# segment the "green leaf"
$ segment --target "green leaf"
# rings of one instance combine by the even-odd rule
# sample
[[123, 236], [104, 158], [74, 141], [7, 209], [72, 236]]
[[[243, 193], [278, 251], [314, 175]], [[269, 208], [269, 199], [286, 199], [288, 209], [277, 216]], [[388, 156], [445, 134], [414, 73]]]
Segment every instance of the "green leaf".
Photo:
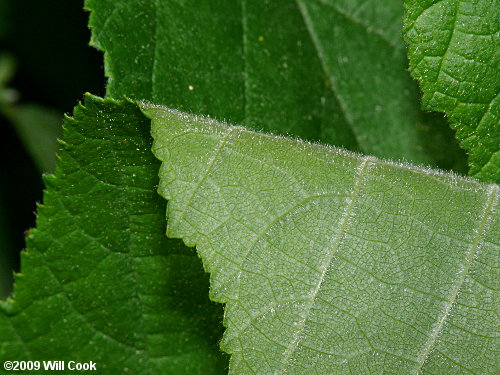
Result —
[[20, 105], [7, 105], [2, 108], [2, 112], [10, 121], [15, 128], [25, 148], [29, 153], [40, 171], [45, 172], [54, 171], [56, 162], [57, 141], [61, 131], [62, 116], [54, 110], [40, 106], [36, 104], [24, 104]]
[[445, 112], [449, 117], [461, 146], [468, 151], [470, 169], [469, 174], [483, 181], [500, 183], [500, 107], [499, 103], [500, 79], [500, 50], [499, 46], [500, 26], [500, 2], [487, 0], [466, 1], [460, 0], [407, 0], [404, 31], [406, 40], [409, 45], [410, 71], [419, 82], [423, 92], [423, 105], [425, 109]]
[[141, 108], [152, 120], [155, 154], [162, 162], [159, 191], [168, 201], [168, 236], [182, 238], [188, 246], [196, 245], [205, 267], [211, 274], [211, 298], [226, 304], [223, 349], [232, 354], [229, 373], [282, 374], [398, 373], [459, 374], [465, 373], [492, 374], [500, 370], [495, 354], [499, 307], [498, 239], [500, 234], [497, 185], [487, 185], [441, 172], [365, 157], [342, 150], [264, 134], [144, 103]]
[[107, 95], [111, 97], [126, 96], [135, 99], [146, 99], [158, 104], [282, 134], [296, 135], [306, 139], [317, 140], [378, 156], [460, 169], [462, 157], [445, 122], [434, 120], [420, 111], [417, 90], [406, 70], [406, 54], [400, 33], [403, 10], [400, 0], [379, 2], [355, 0], [332, 1], [322, 0], [231, 1], [212, 1], [201, 4], [197, 1], [146, 1], [86, 0], [86, 7], [92, 11], [89, 24], [93, 30], [91, 44], [105, 52], [105, 66], [108, 79]]
[[15, 60], [10, 54], [0, 54], [0, 114], [4, 116], [15, 129], [25, 148], [31, 156], [40, 171], [45, 172], [53, 171], [55, 167], [57, 146], [57, 139], [60, 134], [60, 125], [62, 121], [61, 116], [54, 110], [34, 104], [16, 104], [19, 94], [17, 91], [7, 87], [15, 72]]
[[120, 374], [128, 372], [135, 374], [220, 374], [227, 366], [226, 358], [220, 355], [216, 344], [220, 333], [220, 307], [199, 295], [199, 290], [207, 290], [207, 278], [203, 273], [199, 260], [178, 241], [164, 237], [165, 224], [162, 218], [166, 203], [156, 194], [158, 162], [151, 153], [150, 122], [144, 117], [135, 104], [103, 100], [87, 95], [85, 104], [75, 108], [74, 117], [65, 119], [64, 139], [55, 174], [46, 176], [46, 188], [43, 205], [38, 210], [37, 228], [31, 230], [27, 241], [27, 250], [22, 252], [22, 273], [15, 276], [14, 297], [0, 304], [0, 362], [7, 360], [54, 360], [95, 361], [100, 374]]

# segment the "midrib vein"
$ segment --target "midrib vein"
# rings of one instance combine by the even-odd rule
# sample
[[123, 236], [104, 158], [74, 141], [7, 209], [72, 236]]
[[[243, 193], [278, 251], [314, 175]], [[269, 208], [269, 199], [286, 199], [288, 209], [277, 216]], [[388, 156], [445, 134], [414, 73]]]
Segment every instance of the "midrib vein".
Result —
[[403, 45], [398, 45], [390, 40], [379, 31], [375, 28], [371, 27], [355, 17], [342, 10], [333, 2], [328, 2], [324, 0], [315, 0], [316, 2], [325, 6], [331, 9], [347, 20], [351, 23], [357, 25], [361, 26], [366, 32], [369, 28], [371, 33], [379, 38], [389, 46], [395, 50], [399, 50], [403, 48]]
[[310, 299], [305, 307], [305, 312], [303, 318], [298, 323], [298, 328], [289, 347], [283, 354], [282, 367], [278, 373], [285, 373], [288, 366], [293, 355], [298, 348], [301, 335], [304, 330], [311, 310], [314, 305], [318, 293], [326, 277], [326, 274], [332, 262], [339, 250], [351, 216], [356, 201], [359, 195], [361, 189], [363, 178], [366, 173], [368, 165], [376, 159], [367, 155], [362, 161], [357, 168], [358, 172], [353, 188], [351, 196], [346, 199], [347, 203], [343, 213], [340, 219], [340, 224], [336, 239], [331, 250], [326, 257], [321, 267], [321, 273], [317, 283], [310, 293]]
[[358, 145], [361, 145], [360, 140], [360, 135], [359, 135], [352, 119], [348, 111], [344, 100], [337, 91], [334, 84], [335, 80], [328, 67], [325, 61], [325, 57], [318, 37], [314, 29], [312, 20], [310, 18], [307, 10], [301, 0], [295, 0], [297, 6], [301, 14], [304, 23], [309, 33], [310, 38], [315, 49], [324, 72], [330, 80], [331, 84], [329, 86], [338, 103], [341, 110], [355, 138]]
[[156, 73], [158, 56], [158, 50], [159, 42], [158, 44], [159, 28], [159, 5], [158, 0], [154, 0], [155, 12], [155, 18], [154, 43], [153, 58], [151, 74], [151, 83], [150, 96], [150, 100], [156, 101], [155, 92]]
[[418, 358], [418, 366], [415, 371], [415, 374], [420, 373], [432, 350], [439, 336], [443, 329], [445, 321], [451, 312], [461, 289], [469, 272], [475, 257], [476, 252], [480, 250], [482, 241], [487, 228], [488, 222], [492, 215], [496, 200], [498, 187], [497, 185], [490, 185], [488, 189], [488, 195], [484, 206], [482, 218], [479, 223], [476, 229], [476, 234], [474, 239], [470, 246], [465, 259], [465, 268], [459, 273], [453, 288], [451, 289], [450, 296], [446, 303], [444, 304], [443, 313], [438, 317], [437, 322], [422, 350]]

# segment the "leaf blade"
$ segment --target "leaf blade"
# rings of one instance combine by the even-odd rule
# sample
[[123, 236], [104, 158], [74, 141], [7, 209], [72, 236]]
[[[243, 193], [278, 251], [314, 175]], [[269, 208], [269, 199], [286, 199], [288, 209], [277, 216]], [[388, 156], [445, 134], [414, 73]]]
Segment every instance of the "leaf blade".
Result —
[[26, 104], [22, 105], [7, 105], [2, 109], [4, 114], [10, 121], [15, 128], [26, 149], [41, 172], [50, 172], [54, 170], [56, 161], [55, 156], [57, 149], [57, 139], [60, 135], [60, 130], [62, 121], [60, 115], [54, 110], [33, 104]]
[[[415, 86], [407, 75], [404, 48], [399, 32], [402, 9], [400, 2], [337, 2], [312, 0], [264, 2], [218, 2], [201, 6], [193, 1], [178, 4], [169, 0], [144, 4], [140, 1], [128, 2], [126, 6], [113, 1], [99, 2], [87, 0], [86, 7], [92, 10], [90, 24], [94, 31], [92, 44], [104, 51], [109, 82], [107, 95], [113, 97], [127, 96], [139, 100], [146, 100], [182, 110], [277, 133], [300, 136], [305, 139], [318, 140], [373, 155], [459, 169], [462, 157], [443, 119], [432, 120], [420, 112]], [[446, 155], [441, 146], [431, 146], [438, 137], [449, 151]], [[138, 28], [132, 36], [129, 30], [131, 22]], [[127, 40], [127, 48], [117, 42]]]
[[166, 240], [161, 216], [165, 206], [155, 194], [157, 164], [150, 153], [150, 125], [134, 103], [100, 99], [87, 94], [85, 104], [75, 108], [75, 118], [66, 118], [63, 148], [59, 157], [55, 174], [47, 176], [44, 203], [38, 210], [37, 228], [31, 230], [27, 241], [27, 251], [22, 252], [22, 273], [16, 276], [14, 297], [0, 303], [0, 360], [55, 360], [94, 361], [101, 374], [114, 374], [129, 371], [140, 374], [169, 373], [222, 373], [227, 363], [215, 345], [219, 332], [220, 309], [198, 293], [207, 286], [198, 258], [178, 241]]
[[[181, 237], [190, 246], [196, 245], [207, 271], [211, 272], [211, 298], [226, 304], [223, 348], [231, 354], [230, 373], [316, 373], [381, 372], [415, 373], [424, 366], [425, 373], [461, 373], [466, 371], [494, 374], [497, 363], [485, 353], [492, 349], [498, 297], [492, 296], [493, 290], [476, 285], [470, 269], [482, 269], [481, 279], [496, 280], [497, 271], [483, 267], [484, 259], [491, 259], [499, 248], [493, 237], [498, 237], [498, 185], [483, 185], [440, 172], [391, 163], [338, 150], [262, 134], [143, 103], [142, 109], [153, 121], [154, 152], [162, 162], [159, 191], [168, 200], [168, 236]], [[462, 342], [459, 353], [448, 341], [451, 337]]]
[[409, 47], [410, 70], [415, 79], [419, 81], [423, 94], [423, 105], [425, 109], [439, 111], [448, 114], [453, 128], [457, 131], [456, 136], [462, 146], [469, 154], [470, 175], [487, 182], [500, 182], [499, 153], [500, 139], [498, 93], [500, 89], [500, 77], [498, 72], [499, 54], [498, 44], [500, 27], [497, 15], [500, 10], [497, 2], [479, 1], [475, 2], [455, 1], [443, 1], [443, 2], [411, 0], [406, 2], [406, 12], [404, 26], [404, 34]]

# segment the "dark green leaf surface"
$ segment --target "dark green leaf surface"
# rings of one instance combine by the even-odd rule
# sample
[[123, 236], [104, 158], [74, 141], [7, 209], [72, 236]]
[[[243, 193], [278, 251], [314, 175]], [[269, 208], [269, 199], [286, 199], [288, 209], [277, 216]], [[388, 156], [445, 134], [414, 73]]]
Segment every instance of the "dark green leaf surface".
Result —
[[107, 95], [113, 97], [127, 96], [136, 99], [146, 99], [158, 104], [282, 134], [317, 140], [378, 156], [460, 169], [461, 155], [444, 121], [433, 121], [421, 112], [414, 84], [406, 71], [406, 55], [400, 33], [403, 4], [398, 0], [380, 2], [355, 0], [332, 1], [324, 0], [222, 1], [146, 1], [86, 0], [86, 7], [91, 10], [92, 44], [105, 52], [106, 73], [109, 78]]
[[162, 162], [159, 191], [168, 201], [168, 236], [182, 238], [188, 246], [196, 246], [211, 277], [211, 297], [226, 304], [223, 348], [231, 354], [230, 373], [235, 374], [496, 374], [500, 369], [496, 355], [499, 306], [498, 282], [500, 278], [498, 263], [500, 224], [498, 212], [498, 185], [487, 185], [453, 175], [406, 165], [396, 164], [335, 149], [260, 133], [144, 103], [141, 107], [153, 121], [154, 152]]
[[487, 182], [500, 182], [500, 22], [500, 1], [488, 0], [465, 1], [461, 0], [406, 0], [407, 11], [405, 19], [405, 39], [409, 45], [410, 71], [419, 82], [423, 92], [423, 104], [425, 109], [448, 113], [452, 125], [456, 130], [460, 144], [469, 154], [470, 175]]
[[0, 362], [8, 360], [56, 360], [95, 361], [100, 374], [216, 374], [225, 372], [227, 362], [218, 349], [221, 309], [200, 292], [208, 290], [207, 279], [197, 258], [178, 241], [167, 239], [164, 234], [164, 201], [156, 194], [158, 163], [151, 153], [150, 123], [141, 113], [135, 104], [118, 102], [87, 96], [85, 104], [75, 108], [74, 118], [65, 119], [64, 142], [59, 157], [55, 174], [47, 176], [43, 205], [38, 210], [37, 228], [31, 230], [27, 241], [27, 250], [22, 252], [22, 274], [16, 274], [14, 296], [0, 304]]

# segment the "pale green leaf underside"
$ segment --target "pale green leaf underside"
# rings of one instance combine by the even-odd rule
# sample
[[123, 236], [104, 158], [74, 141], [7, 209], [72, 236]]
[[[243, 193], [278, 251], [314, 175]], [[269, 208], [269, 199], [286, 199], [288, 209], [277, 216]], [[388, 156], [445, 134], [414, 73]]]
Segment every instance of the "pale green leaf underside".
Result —
[[168, 200], [168, 236], [183, 238], [186, 244], [196, 246], [206, 268], [211, 274], [211, 298], [226, 303], [223, 349], [231, 354], [230, 373], [280, 374], [387, 373], [410, 374], [419, 372], [444, 374], [473, 373], [496, 373], [499, 369], [495, 356], [498, 308], [498, 237], [500, 230], [497, 212], [498, 185], [486, 185], [439, 172], [391, 163], [323, 146], [259, 133], [143, 103], [143, 111], [153, 120], [154, 154], [162, 161], [159, 192]]
[[405, 38], [409, 46], [410, 70], [412, 74], [420, 83], [423, 93], [423, 104], [425, 109], [444, 112], [448, 114], [461, 145], [469, 154], [470, 174], [486, 182], [500, 182], [500, 109], [499, 103], [500, 81], [500, 2], [493, 0], [406, 0], [407, 11], [405, 19]]

